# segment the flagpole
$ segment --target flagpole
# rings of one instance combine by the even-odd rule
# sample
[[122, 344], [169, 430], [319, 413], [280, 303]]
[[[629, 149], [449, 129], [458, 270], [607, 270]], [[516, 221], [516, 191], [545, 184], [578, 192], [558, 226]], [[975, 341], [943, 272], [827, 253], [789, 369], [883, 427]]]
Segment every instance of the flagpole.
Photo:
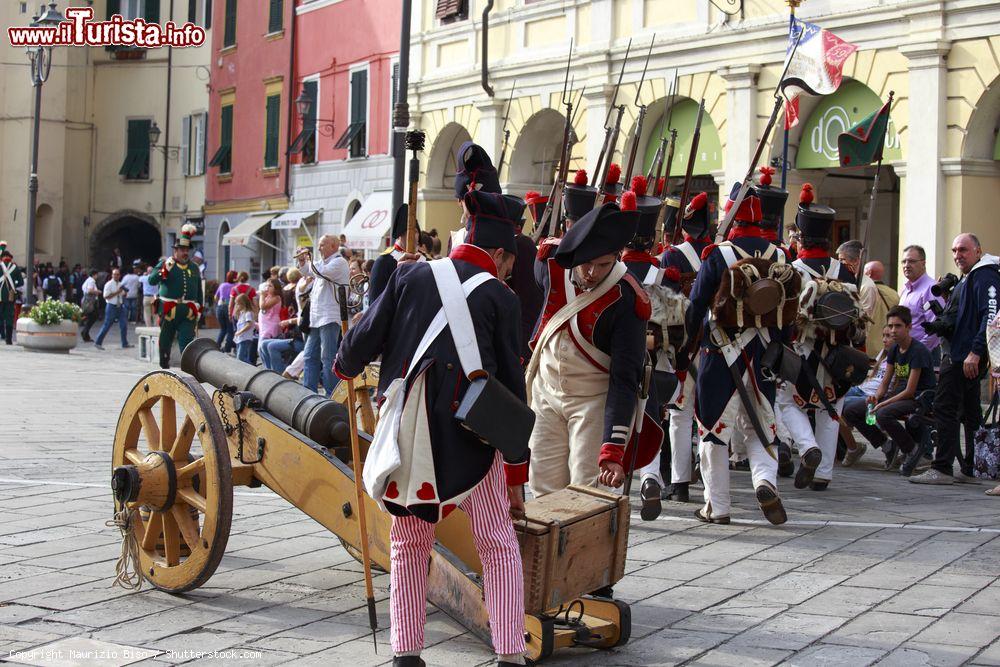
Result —
[[[879, 148], [879, 154], [870, 197], [868, 210], [865, 219], [864, 225], [861, 231], [861, 241], [862, 245], [860, 253], [857, 276], [855, 276], [858, 289], [860, 290], [863, 278], [865, 265], [867, 257], [867, 253], [869, 233], [874, 212], [878, 190], [879, 179], [883, 158], [885, 137], [883, 136], [881, 145]], [[894, 91], [890, 91], [887, 103], [891, 114], [891, 106], [893, 99]]]
[[[789, 132], [787, 114], [786, 110], [785, 124], [783, 135], [781, 174], [780, 186], [782, 190], [786, 190], [788, 162], [787, 158], [788, 154]], [[801, 4], [802, 0], [785, 0], [790, 8], [789, 31], [790, 40], [794, 30], [795, 12], [796, 8]], [[782, 207], [777, 233], [777, 239], [780, 244], [783, 238], [784, 224], [784, 207]]]

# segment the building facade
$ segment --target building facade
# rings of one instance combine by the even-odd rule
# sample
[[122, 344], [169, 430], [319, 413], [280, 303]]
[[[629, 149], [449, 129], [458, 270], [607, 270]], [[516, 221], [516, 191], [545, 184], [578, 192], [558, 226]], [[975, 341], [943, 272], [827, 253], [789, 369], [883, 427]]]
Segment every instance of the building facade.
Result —
[[206, 276], [221, 278], [228, 269], [247, 270], [255, 279], [283, 257], [283, 232], [272, 228], [272, 221], [288, 211], [290, 176], [287, 153], [292, 105], [289, 82], [293, 77], [293, 44], [295, 37], [292, 0], [261, 2], [238, 2], [234, 0], [214, 0], [213, 14], [216, 25], [212, 35], [210, 72], [207, 83], [209, 91], [205, 225]]
[[[615, 161], [626, 162], [639, 116], [635, 102], [646, 49], [653, 43], [646, 81], [637, 97], [646, 114], [638, 139], [636, 172], [646, 169], [658, 145], [667, 115], [679, 135], [670, 188], [678, 188], [685, 169], [693, 119], [702, 98], [706, 109], [695, 167], [695, 185], [719, 201], [743, 175], [770, 115], [787, 45], [788, 6], [776, 0], [746, 0], [734, 16], [726, 15], [708, 0], [687, 0], [669, 3], [640, 0], [496, 0], [489, 21], [489, 80], [496, 92], [492, 98], [480, 87], [483, 1], [414, 3], [410, 98], [416, 125], [427, 132], [427, 152], [422, 163], [420, 218], [440, 230], [460, 224], [453, 193], [454, 151], [464, 140], [475, 139], [496, 159], [502, 149], [506, 97], [516, 82], [509, 124], [508, 157], [500, 175], [504, 188], [515, 194], [550, 188], [561, 144], [563, 68], [572, 39], [571, 93], [576, 104], [571, 170], [595, 166], [602, 145], [614, 82], [630, 41], [632, 47], [617, 104], [626, 104]], [[895, 95], [870, 240], [870, 256], [884, 260], [895, 283], [900, 248], [915, 242], [928, 252], [928, 270], [940, 274], [953, 269], [949, 248], [959, 230], [978, 233], [987, 251], [1000, 249], [1000, 228], [993, 213], [1000, 205], [1000, 147], [997, 142], [1000, 101], [999, 36], [1000, 4], [930, 0], [804, 0], [796, 16], [825, 28], [859, 47], [844, 65], [844, 84], [833, 96], [801, 98], [799, 124], [789, 132], [787, 222], [793, 219], [800, 185], [812, 182], [819, 200], [838, 210], [836, 241], [857, 238], [866, 212], [874, 169], [838, 167], [835, 135], [878, 108], [892, 90]], [[782, 116], [761, 160], [782, 169]], [[678, 95], [667, 96], [676, 73]]]
[[295, 139], [292, 143], [291, 191], [294, 209], [318, 214], [320, 233], [346, 233], [348, 247], [371, 254], [379, 251], [391, 220], [391, 194], [393, 171], [391, 152], [391, 118], [398, 78], [398, 56], [401, 3], [396, 0], [301, 0], [296, 8], [295, 96], [305, 95], [312, 101], [308, 116], [294, 118]]
[[[42, 122], [39, 159], [39, 190], [36, 229], [36, 259], [56, 263], [64, 256], [68, 261], [105, 269], [115, 246], [126, 260], [154, 261], [168, 251], [174, 236], [185, 221], [201, 223], [204, 200], [204, 165], [209, 49], [208, 45], [184, 48], [132, 49], [109, 47], [56, 47], [50, 79], [43, 85]], [[0, 167], [0, 238], [6, 238], [21, 262], [27, 233], [27, 187], [32, 115], [32, 95], [26, 57], [5, 40], [2, 47], [3, 116], [0, 120], [0, 147], [9, 158]], [[168, 3], [157, 0], [99, 0], [91, 4], [97, 21], [115, 14], [158, 22], [193, 23], [209, 29], [211, 22], [209, 0], [195, 0], [189, 3]], [[6, 25], [27, 25], [32, 21], [25, 2], [8, 2], [0, 7]], [[156, 147], [151, 147], [149, 130], [155, 122], [161, 133]]]

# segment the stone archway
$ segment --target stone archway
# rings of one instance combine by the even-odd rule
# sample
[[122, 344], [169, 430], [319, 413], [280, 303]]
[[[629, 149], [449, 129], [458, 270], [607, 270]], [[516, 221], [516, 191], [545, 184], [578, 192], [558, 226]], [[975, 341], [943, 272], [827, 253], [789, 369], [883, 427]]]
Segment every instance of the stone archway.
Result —
[[128, 264], [137, 259], [151, 264], [157, 262], [162, 253], [163, 245], [161, 233], [155, 219], [147, 214], [133, 210], [121, 210], [111, 215], [97, 225], [90, 237], [90, 257], [93, 268], [102, 269], [106, 268], [115, 247], [119, 248], [124, 259]]
[[511, 190], [535, 190], [551, 186], [558, 168], [565, 122], [565, 117], [556, 110], [548, 108], [539, 111], [528, 119], [519, 133], [511, 154], [507, 187]]
[[453, 122], [446, 125], [439, 133], [431, 150], [427, 164], [426, 179], [426, 187], [433, 190], [445, 190], [453, 193], [456, 170], [455, 154], [463, 142], [472, 140], [470, 133], [465, 127]]

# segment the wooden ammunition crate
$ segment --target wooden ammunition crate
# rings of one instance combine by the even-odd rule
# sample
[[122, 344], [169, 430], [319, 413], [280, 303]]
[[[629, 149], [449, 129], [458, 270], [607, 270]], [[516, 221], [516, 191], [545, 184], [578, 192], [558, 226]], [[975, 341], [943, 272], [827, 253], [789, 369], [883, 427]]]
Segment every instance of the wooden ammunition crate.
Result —
[[524, 572], [526, 613], [537, 614], [554, 608], [602, 587], [617, 583], [624, 575], [629, 523], [629, 504], [627, 498], [590, 487], [572, 486], [526, 503], [526, 520], [514, 522], [520, 546]]

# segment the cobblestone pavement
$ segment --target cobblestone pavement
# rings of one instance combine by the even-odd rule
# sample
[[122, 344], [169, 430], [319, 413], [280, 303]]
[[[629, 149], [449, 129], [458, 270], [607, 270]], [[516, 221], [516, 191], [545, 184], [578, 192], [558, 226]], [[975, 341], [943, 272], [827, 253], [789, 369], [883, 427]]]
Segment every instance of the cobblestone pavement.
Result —
[[[237, 489], [230, 545], [218, 571], [200, 590], [176, 597], [147, 588], [137, 593], [110, 587], [121, 543], [116, 529], [107, 527], [111, 505], [108, 483], [113, 433], [120, 406], [138, 377], [153, 368], [113, 344], [103, 353], [85, 344], [68, 356], [35, 354], [0, 345], [0, 368], [6, 381], [0, 395], [0, 513], [0, 658], [49, 665], [61, 654], [29, 649], [52, 646], [102, 650], [114, 645], [147, 651], [141, 664], [174, 664], [199, 658], [225, 664], [378, 665], [389, 661], [387, 575], [376, 576], [380, 624], [378, 656], [372, 651], [360, 567], [325, 529], [266, 489]], [[797, 491], [781, 481], [790, 523], [778, 529], [762, 523], [746, 473], [735, 473], [733, 526], [707, 526], [693, 521], [694, 506], [667, 502], [662, 519], [646, 524], [633, 515], [627, 575], [616, 587], [616, 595], [632, 604], [632, 640], [610, 652], [574, 651], [557, 655], [549, 665], [766, 665], [783, 663], [802, 665], [1000, 665], [1000, 501], [984, 496], [985, 486], [918, 487], [882, 470], [877, 451], [852, 469], [838, 469], [828, 492]], [[490, 663], [490, 650], [447, 616], [429, 607], [425, 660], [431, 665], [477, 665]], [[125, 664], [124, 659], [77, 664]]]

